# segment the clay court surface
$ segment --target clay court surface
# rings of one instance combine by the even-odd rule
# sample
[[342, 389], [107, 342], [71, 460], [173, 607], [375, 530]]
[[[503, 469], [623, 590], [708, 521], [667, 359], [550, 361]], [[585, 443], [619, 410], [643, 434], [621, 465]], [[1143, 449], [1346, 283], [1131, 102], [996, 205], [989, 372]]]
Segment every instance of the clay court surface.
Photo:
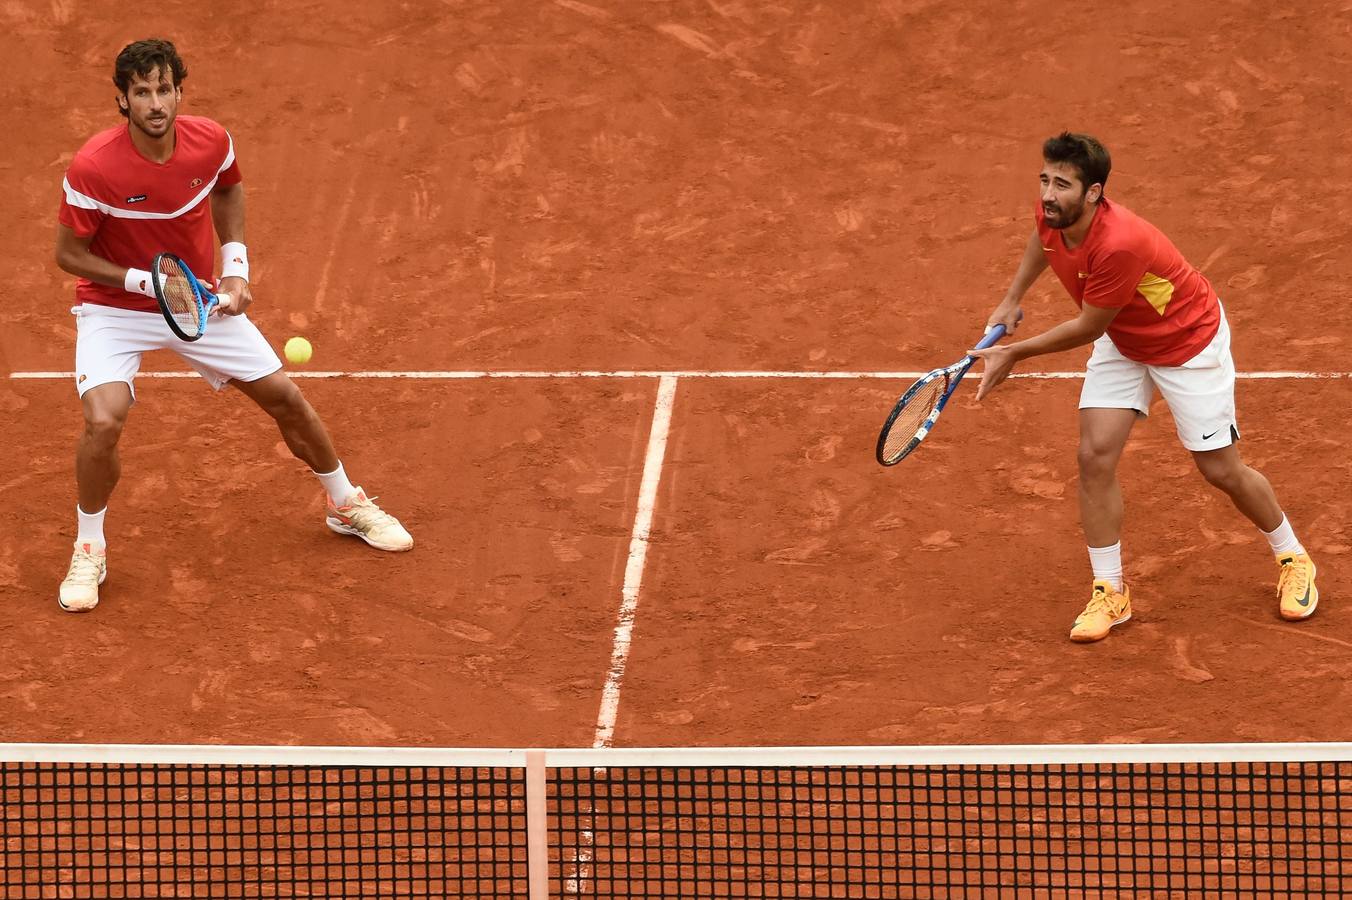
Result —
[[[1138, 4], [1073, 16], [1060, 4], [656, 2], [236, 4], [226, 13], [172, 1], [135, 25], [122, 6], [56, 2], [0, 4], [9, 50], [0, 97], [6, 110], [0, 367], [6, 374], [69, 371], [73, 358], [72, 282], [50, 261], [62, 172], [79, 144], [116, 120], [110, 62], [122, 44], [158, 31], [176, 40], [189, 65], [183, 111], [216, 117], [233, 133], [247, 188], [256, 303], [250, 314], [278, 348], [293, 333], [314, 341], [313, 372], [909, 372], [951, 362], [974, 338], [1007, 283], [1031, 224], [1041, 139], [1066, 126], [1098, 134], [1115, 154], [1109, 194], [1159, 224], [1218, 287], [1230, 317], [1241, 372], [1345, 373], [1352, 318], [1346, 299], [1351, 183], [1342, 71], [1352, 50], [1352, 11], [1338, 5]], [[1318, 565], [1323, 601], [1315, 618], [1292, 626], [1276, 617], [1275, 569], [1259, 534], [1197, 476], [1162, 405], [1136, 432], [1121, 471], [1129, 510], [1124, 543], [1136, 617], [1101, 645], [1072, 646], [1065, 636], [1089, 585], [1075, 499], [1076, 379], [1016, 379], [978, 406], [970, 385], [916, 457], [888, 471], [872, 460], [878, 425], [906, 379], [697, 377], [678, 376], [612, 743], [624, 746], [1341, 740], [1349, 735], [1352, 621], [1341, 587], [1349, 551], [1351, 380], [1280, 377], [1239, 383], [1245, 457], [1268, 475]], [[324, 378], [300, 382], [334, 433], [348, 471], [415, 533], [413, 553], [385, 556], [323, 528], [320, 491], [262, 415], [234, 391], [216, 397], [200, 380], [143, 378], [123, 444], [124, 475], [108, 515], [111, 574], [94, 615], [63, 615], [54, 601], [74, 533], [73, 453], [81, 418], [69, 378], [0, 379], [6, 450], [0, 457], [0, 713], [8, 741], [586, 747], [595, 739], [660, 385], [656, 375], [544, 378]], [[1040, 332], [1074, 311], [1049, 273], [1028, 297], [1025, 328]], [[1084, 352], [1039, 360], [1027, 370], [1079, 371]], [[147, 358], [144, 372], [181, 371], [166, 355]]]

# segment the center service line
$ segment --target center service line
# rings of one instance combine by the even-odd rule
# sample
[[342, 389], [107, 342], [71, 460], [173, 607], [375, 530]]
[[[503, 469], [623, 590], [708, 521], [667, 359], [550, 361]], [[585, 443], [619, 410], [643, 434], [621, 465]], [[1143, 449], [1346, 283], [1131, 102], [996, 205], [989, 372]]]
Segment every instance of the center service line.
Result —
[[620, 689], [629, 654], [639, 592], [649, 541], [649, 537], [671, 419], [675, 393], [678, 379], [673, 375], [663, 375], [660, 379], [652, 424], [643, 471], [636, 514], [622, 588], [622, 598], [608, 673], [603, 692], [593, 745], [596, 749], [609, 747], [612, 741], [618, 710]]

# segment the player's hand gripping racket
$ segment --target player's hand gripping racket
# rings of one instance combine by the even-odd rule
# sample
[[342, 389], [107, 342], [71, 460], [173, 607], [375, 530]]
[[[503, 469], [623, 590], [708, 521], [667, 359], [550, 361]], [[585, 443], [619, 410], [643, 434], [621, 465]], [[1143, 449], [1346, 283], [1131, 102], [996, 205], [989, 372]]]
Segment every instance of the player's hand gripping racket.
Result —
[[[915, 450], [930, 432], [959, 383], [975, 361], [974, 357], [967, 355], [948, 367], [933, 370], [920, 378], [904, 393], [891, 412], [882, 429], [877, 443], [876, 456], [879, 463], [885, 466], [895, 465]], [[1005, 325], [994, 325], [974, 349], [984, 349], [995, 344], [1006, 332]]]
[[218, 302], [218, 297], [207, 290], [183, 260], [171, 253], [161, 253], [154, 258], [151, 268], [153, 286], [159, 307], [171, 330], [184, 341], [196, 341], [204, 334], [208, 313]]

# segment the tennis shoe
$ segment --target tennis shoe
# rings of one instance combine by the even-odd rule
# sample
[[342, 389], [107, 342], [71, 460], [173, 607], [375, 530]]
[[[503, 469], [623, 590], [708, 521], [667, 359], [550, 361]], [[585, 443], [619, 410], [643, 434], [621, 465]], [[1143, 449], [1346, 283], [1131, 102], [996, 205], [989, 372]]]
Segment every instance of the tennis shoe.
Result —
[[1121, 591], [1116, 590], [1109, 581], [1094, 580], [1091, 597], [1083, 612], [1076, 619], [1070, 634], [1071, 641], [1082, 642], [1091, 642], [1100, 640], [1107, 636], [1111, 628], [1130, 619], [1131, 613], [1129, 590], [1125, 585]]
[[107, 578], [106, 548], [101, 544], [76, 542], [67, 575], [60, 586], [58, 600], [60, 607], [69, 612], [86, 612], [94, 609], [99, 602], [98, 588]]
[[388, 551], [407, 551], [413, 547], [413, 538], [397, 519], [384, 511], [359, 487], [340, 505], [335, 505], [331, 498], [326, 499], [327, 509], [326, 525], [337, 533], [357, 536], [373, 547]]
[[1280, 567], [1278, 590], [1280, 615], [1286, 620], [1298, 620], [1314, 614], [1320, 595], [1315, 584], [1316, 567], [1309, 555], [1288, 553], [1278, 556], [1277, 561]]

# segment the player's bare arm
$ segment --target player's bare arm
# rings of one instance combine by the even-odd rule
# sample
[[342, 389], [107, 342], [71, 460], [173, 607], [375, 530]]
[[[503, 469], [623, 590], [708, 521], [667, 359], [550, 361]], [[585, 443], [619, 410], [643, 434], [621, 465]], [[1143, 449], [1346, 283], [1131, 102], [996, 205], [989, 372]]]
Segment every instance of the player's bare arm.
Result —
[[982, 378], [976, 398], [981, 400], [1007, 378], [1015, 364], [1021, 360], [1071, 349], [1093, 342], [1102, 336], [1120, 310], [1095, 307], [1085, 304], [1076, 318], [1068, 320], [1033, 338], [1006, 345], [998, 345], [982, 350], [969, 350], [968, 354], [984, 361]]
[[123, 288], [128, 269], [93, 253], [89, 248], [94, 236], [81, 237], [69, 226], [58, 223], [55, 250], [55, 262], [66, 273], [112, 287]]
[[[211, 210], [214, 227], [223, 249], [223, 256], [229, 257], [232, 244], [242, 248], [244, 243], [245, 205], [243, 183], [237, 183], [224, 187], [218, 187], [211, 193]], [[224, 266], [218, 296], [223, 296], [217, 308], [221, 315], [238, 315], [244, 312], [252, 302], [252, 295], [247, 277], [231, 274], [231, 259], [223, 259]]]
[[1049, 265], [1037, 231], [1034, 229], [1026, 246], [1018, 268], [1009, 288], [1001, 302], [992, 313], [987, 322], [987, 326], [1004, 325], [1007, 333], [1014, 333], [1021, 318], [1021, 302], [1023, 297], [1040, 275]]

